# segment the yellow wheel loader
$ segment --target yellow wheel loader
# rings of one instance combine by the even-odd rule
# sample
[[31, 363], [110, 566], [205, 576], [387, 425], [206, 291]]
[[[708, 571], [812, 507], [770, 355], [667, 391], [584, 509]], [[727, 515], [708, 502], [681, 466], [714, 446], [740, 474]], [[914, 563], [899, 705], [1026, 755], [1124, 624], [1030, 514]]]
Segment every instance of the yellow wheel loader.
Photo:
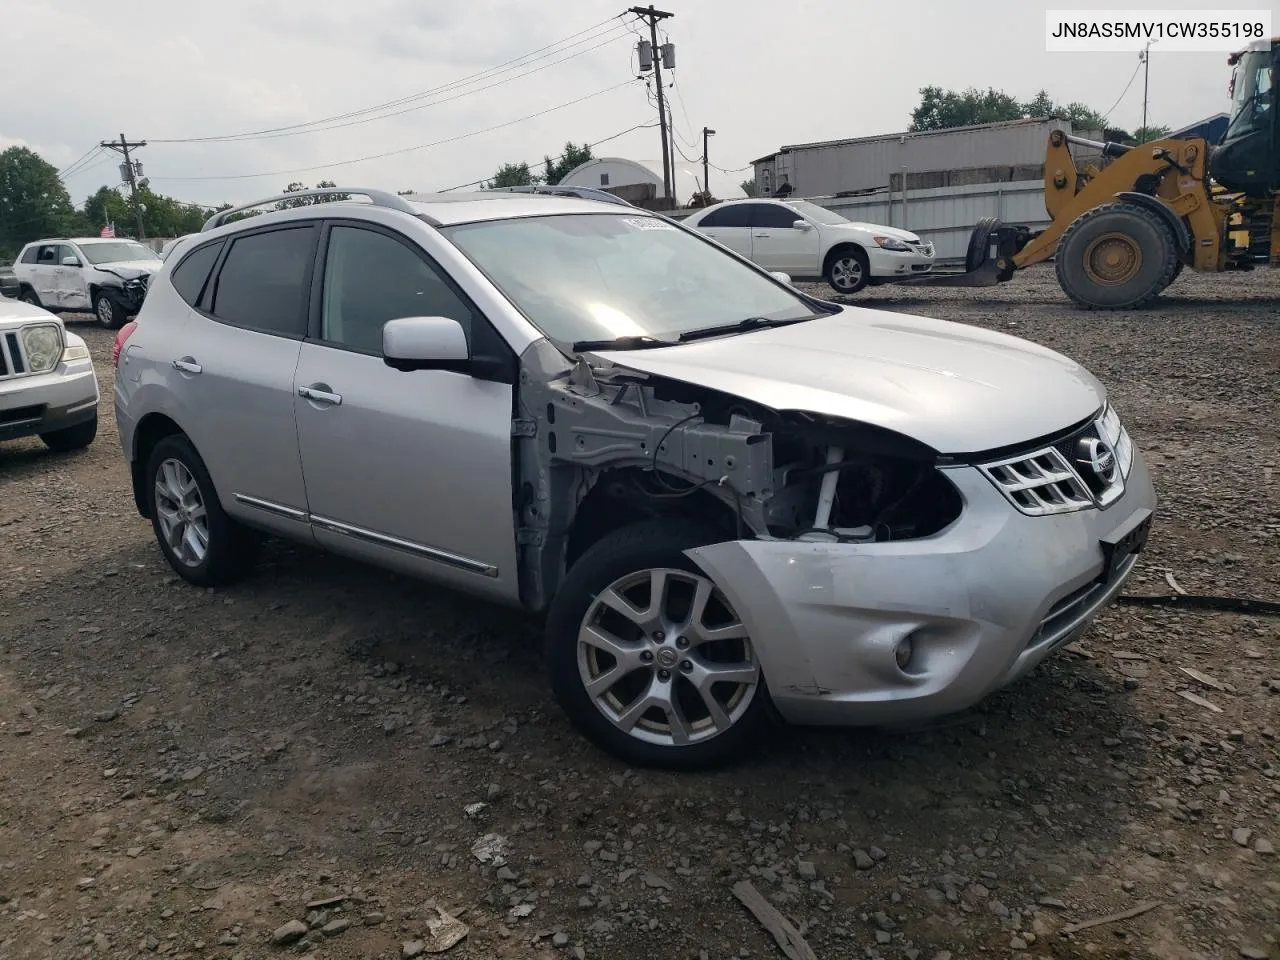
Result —
[[[1071, 299], [1090, 310], [1132, 309], [1148, 304], [1186, 267], [1201, 272], [1250, 269], [1259, 264], [1280, 265], [1280, 97], [1275, 86], [1280, 76], [1280, 37], [1232, 55], [1232, 106], [1229, 124], [1220, 142], [1211, 146], [1205, 139], [1164, 139], [1135, 146], [1095, 142], [1055, 131], [1049, 136], [1045, 161], [1045, 203], [1052, 223], [1039, 233], [990, 218], [979, 222], [970, 237], [964, 274], [928, 276], [908, 281], [903, 285], [987, 286], [1009, 280], [1017, 270], [1053, 258], [1060, 286]], [[1104, 163], [1078, 166], [1070, 150], [1073, 144], [1102, 154]]]

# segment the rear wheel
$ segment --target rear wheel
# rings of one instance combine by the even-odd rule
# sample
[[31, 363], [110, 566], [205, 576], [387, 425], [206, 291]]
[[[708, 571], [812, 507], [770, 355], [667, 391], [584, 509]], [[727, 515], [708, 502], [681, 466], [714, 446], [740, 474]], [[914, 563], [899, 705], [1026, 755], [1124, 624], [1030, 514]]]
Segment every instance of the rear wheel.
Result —
[[588, 549], [569, 571], [551, 605], [547, 620], [547, 661], [552, 687], [559, 703], [579, 730], [601, 748], [628, 763], [677, 769], [701, 769], [729, 762], [751, 747], [766, 717], [767, 692], [747, 629], [725, 595], [684, 555], [685, 550], [722, 539], [685, 521], [658, 520], [635, 524], [608, 535]]
[[833, 252], [829, 258], [826, 271], [826, 279], [830, 286], [840, 294], [854, 294], [863, 289], [869, 281], [869, 265], [866, 253], [856, 247], [846, 247]]
[[196, 450], [184, 435], [175, 434], [162, 438], [152, 451], [147, 463], [146, 476], [149, 513], [161, 551], [175, 571], [187, 581], [200, 586], [216, 586], [242, 578], [252, 567], [258, 541], [255, 535], [232, 520], [222, 509], [208, 471]]
[[1169, 228], [1157, 213], [1137, 204], [1116, 202], [1099, 206], [1079, 216], [1063, 234], [1055, 259], [1056, 274], [1062, 289], [1075, 302], [1087, 308], [1110, 310], [1139, 308], [1150, 302], [1170, 283], [1179, 264], [1175, 240]]

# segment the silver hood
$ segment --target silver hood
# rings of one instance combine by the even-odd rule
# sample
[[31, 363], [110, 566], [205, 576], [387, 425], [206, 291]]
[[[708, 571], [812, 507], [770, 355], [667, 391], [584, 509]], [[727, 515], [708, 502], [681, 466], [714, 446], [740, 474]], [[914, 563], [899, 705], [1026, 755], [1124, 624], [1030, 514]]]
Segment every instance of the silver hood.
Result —
[[753, 401], [778, 411], [801, 411], [872, 424], [907, 435], [943, 453], [971, 453], [1024, 443], [1064, 429], [1099, 411], [1105, 401], [1104, 387], [1082, 366], [1056, 352], [1024, 340], [962, 324], [863, 308], [845, 308], [840, 314], [786, 326], [668, 347], [638, 351], [601, 351], [597, 355], [621, 367], [695, 384]]

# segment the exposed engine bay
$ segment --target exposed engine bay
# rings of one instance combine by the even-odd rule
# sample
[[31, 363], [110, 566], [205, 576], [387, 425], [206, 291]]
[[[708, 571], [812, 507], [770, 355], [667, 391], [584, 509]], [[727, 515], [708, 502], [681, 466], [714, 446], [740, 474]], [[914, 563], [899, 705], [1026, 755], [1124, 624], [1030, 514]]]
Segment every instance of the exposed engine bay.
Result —
[[884, 428], [791, 411], [780, 412], [693, 384], [579, 359], [575, 364], [544, 340], [531, 346], [521, 361], [517, 419], [513, 423], [517, 533], [526, 603], [539, 610], [552, 595], [560, 577], [585, 546], [603, 533], [631, 521], [675, 513], [713, 528], [727, 539], [784, 539], [862, 543], [920, 538], [938, 533], [960, 515], [961, 497], [937, 466], [938, 451]]

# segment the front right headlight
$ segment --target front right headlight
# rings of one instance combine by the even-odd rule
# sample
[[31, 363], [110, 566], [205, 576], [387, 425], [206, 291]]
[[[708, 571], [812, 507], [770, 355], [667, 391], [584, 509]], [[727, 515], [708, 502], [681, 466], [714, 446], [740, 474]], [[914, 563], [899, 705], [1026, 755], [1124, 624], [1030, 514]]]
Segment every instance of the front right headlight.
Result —
[[60, 327], [53, 324], [40, 324], [24, 327], [21, 332], [21, 338], [29, 369], [33, 373], [44, 373], [54, 370], [63, 352], [63, 341]]

